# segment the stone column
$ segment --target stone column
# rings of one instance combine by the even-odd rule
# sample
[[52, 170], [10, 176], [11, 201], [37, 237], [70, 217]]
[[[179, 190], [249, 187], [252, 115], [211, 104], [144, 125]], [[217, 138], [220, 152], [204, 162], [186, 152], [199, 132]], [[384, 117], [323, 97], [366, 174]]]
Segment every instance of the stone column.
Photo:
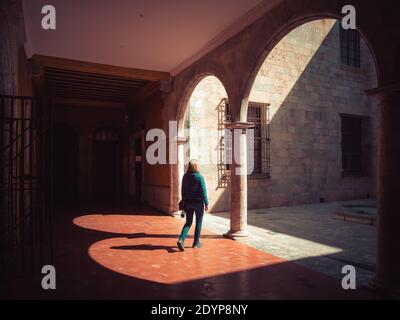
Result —
[[386, 295], [400, 297], [400, 191], [400, 92], [398, 86], [396, 91], [393, 89], [390, 91], [379, 92], [380, 104], [380, 121], [378, 151], [378, 238], [377, 267], [376, 276], [372, 283], [373, 287], [381, 291]]
[[177, 137], [176, 144], [177, 142], [177, 164], [171, 165], [171, 174], [172, 174], [171, 178], [173, 187], [171, 201], [171, 207], [170, 214], [174, 216], [180, 215], [180, 212], [178, 208], [178, 204], [181, 199], [181, 181], [185, 171], [185, 149], [187, 148], [188, 138], [186, 137]]
[[234, 122], [227, 125], [228, 128], [232, 130], [232, 154], [231, 177], [231, 205], [230, 230], [223, 236], [233, 239], [238, 239], [247, 237], [250, 235], [247, 229], [247, 153], [246, 130], [254, 125], [247, 122]]

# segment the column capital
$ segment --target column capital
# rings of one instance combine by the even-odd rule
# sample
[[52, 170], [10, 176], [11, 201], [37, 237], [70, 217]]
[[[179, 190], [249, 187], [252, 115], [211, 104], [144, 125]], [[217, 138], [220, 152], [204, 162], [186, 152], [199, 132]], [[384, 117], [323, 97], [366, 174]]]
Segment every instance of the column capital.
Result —
[[189, 138], [187, 137], [179, 137], [179, 135], [176, 139], [176, 141], [178, 145], [182, 145], [186, 144], [189, 140]]
[[384, 94], [393, 93], [395, 92], [400, 93], [400, 82], [395, 82], [397, 83], [394, 83], [366, 90], [364, 91], [368, 94], [366, 95], [373, 95]]
[[232, 122], [226, 123], [226, 128], [231, 129], [246, 129], [254, 127], [254, 123], [248, 122], [238, 121], [234, 121], [236, 122]]
[[160, 91], [164, 93], [169, 93], [173, 91], [173, 82], [172, 78], [171, 78], [164, 80], [160, 80], [159, 85]]

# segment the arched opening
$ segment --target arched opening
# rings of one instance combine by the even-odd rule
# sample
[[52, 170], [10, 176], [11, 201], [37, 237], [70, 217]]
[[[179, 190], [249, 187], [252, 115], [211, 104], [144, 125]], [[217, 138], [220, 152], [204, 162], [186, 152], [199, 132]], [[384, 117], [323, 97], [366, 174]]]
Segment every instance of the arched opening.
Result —
[[[248, 219], [250, 224], [290, 236], [287, 242], [291, 249], [309, 256], [301, 244], [304, 239], [314, 242], [315, 256], [363, 264], [360, 269], [364, 277], [362, 281], [365, 285], [373, 276], [376, 253], [374, 226], [365, 226], [376, 221], [376, 195], [378, 110], [376, 102], [364, 92], [377, 86], [377, 74], [373, 57], [366, 42], [357, 30], [343, 30], [336, 19], [319, 19], [306, 22], [292, 30], [277, 42], [260, 65], [248, 96], [247, 110], [242, 110], [241, 115], [246, 114], [245, 120], [255, 123], [254, 141], [248, 141], [248, 147], [254, 147], [254, 170], [248, 177], [247, 191]], [[365, 211], [365, 218], [349, 221], [355, 210]], [[312, 264], [303, 259], [306, 265], [315, 268]], [[286, 207], [274, 211], [271, 207]], [[306, 210], [300, 205], [310, 205]]]
[[186, 165], [190, 159], [197, 159], [201, 167], [201, 172], [205, 177], [210, 203], [210, 212], [229, 210], [230, 206], [229, 183], [229, 166], [224, 165], [227, 152], [225, 150], [227, 136], [225, 128], [225, 124], [229, 116], [229, 106], [227, 93], [224, 86], [218, 78], [212, 75], [206, 75], [196, 85], [184, 103], [181, 121], [179, 125], [180, 135], [187, 139], [179, 151], [178, 162], [179, 170], [178, 168], [179, 181], [181, 181], [182, 176], [186, 169]]
[[93, 136], [93, 194], [98, 197], [114, 197], [121, 194], [121, 148], [120, 135], [114, 129], [108, 128], [104, 128], [95, 132]]
[[[305, 23], [291, 31], [276, 44], [260, 67], [250, 92], [247, 114], [247, 120], [256, 123], [254, 146], [254, 172], [249, 177], [248, 208], [280, 206], [363, 198], [375, 196], [377, 135], [377, 108], [373, 101], [367, 97], [365, 90], [375, 87], [377, 79], [373, 58], [365, 42], [356, 30], [343, 30], [336, 19], [319, 19]], [[262, 199], [257, 193], [263, 193]]]
[[71, 127], [65, 124], [57, 124], [48, 132], [53, 136], [54, 154], [54, 198], [56, 203], [59, 204], [70, 203], [76, 200], [78, 196], [79, 186], [79, 137], [75, 130]]

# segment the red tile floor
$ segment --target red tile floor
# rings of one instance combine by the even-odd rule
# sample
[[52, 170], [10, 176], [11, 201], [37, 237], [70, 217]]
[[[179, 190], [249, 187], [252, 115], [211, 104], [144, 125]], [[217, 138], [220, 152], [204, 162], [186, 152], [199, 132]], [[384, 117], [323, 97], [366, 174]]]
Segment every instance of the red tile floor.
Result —
[[67, 298], [80, 299], [337, 299], [370, 298], [369, 293], [362, 289], [349, 292], [342, 289], [338, 280], [271, 255], [236, 241], [230, 240], [206, 230], [202, 234], [203, 247], [199, 249], [191, 249], [192, 237], [186, 240], [187, 249], [183, 252], [178, 251], [176, 244], [177, 238], [183, 223], [182, 219], [159, 214], [149, 208], [124, 206], [118, 209], [103, 206], [91, 209], [59, 210], [55, 219], [55, 265], [57, 273], [57, 290], [45, 291], [40, 288], [40, 277], [16, 281], [8, 297], [15, 298], [63, 299]]

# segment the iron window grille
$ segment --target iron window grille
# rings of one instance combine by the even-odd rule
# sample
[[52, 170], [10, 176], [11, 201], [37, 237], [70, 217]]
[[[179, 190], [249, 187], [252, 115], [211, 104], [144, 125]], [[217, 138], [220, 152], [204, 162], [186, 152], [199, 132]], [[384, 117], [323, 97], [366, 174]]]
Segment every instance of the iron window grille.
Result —
[[[270, 178], [270, 150], [269, 109], [269, 103], [249, 102], [247, 120], [252, 123], [254, 123], [254, 134], [252, 138], [248, 135], [247, 146], [248, 155], [252, 151], [254, 155], [254, 169], [248, 177], [255, 178]], [[223, 142], [224, 158], [224, 169], [230, 172], [232, 160], [232, 133], [226, 128]], [[228, 101], [226, 100], [222, 108], [223, 114], [220, 118], [222, 118], [224, 127], [231, 122], [231, 109]], [[250, 156], [247, 161], [251, 161]], [[248, 167], [250, 167], [250, 162], [248, 162]]]
[[[232, 156], [232, 134], [230, 130], [226, 128], [225, 132], [224, 155], [224, 159], [225, 169], [229, 171], [231, 170]], [[224, 109], [224, 113], [223, 117], [224, 123], [224, 127], [225, 129], [225, 125], [231, 123], [232, 119], [230, 103], [226, 100], [225, 99]]]
[[342, 140], [341, 144], [342, 154], [342, 168], [344, 176], [355, 175], [365, 175], [369, 173], [370, 157], [370, 121], [369, 117], [341, 114], [341, 128]]
[[[247, 153], [253, 152], [254, 157], [253, 170], [249, 177], [252, 178], [269, 178], [271, 170], [270, 151], [270, 140], [271, 142], [269, 124], [270, 120], [269, 113], [269, 103], [249, 102], [247, 118], [248, 122], [254, 123], [254, 133], [253, 137], [248, 136], [247, 145]], [[250, 167], [249, 161], [251, 161], [250, 157], [248, 157], [248, 167]]]
[[360, 36], [357, 30], [349, 29], [346, 30], [340, 27], [340, 56], [342, 64], [353, 67], [360, 68]]

